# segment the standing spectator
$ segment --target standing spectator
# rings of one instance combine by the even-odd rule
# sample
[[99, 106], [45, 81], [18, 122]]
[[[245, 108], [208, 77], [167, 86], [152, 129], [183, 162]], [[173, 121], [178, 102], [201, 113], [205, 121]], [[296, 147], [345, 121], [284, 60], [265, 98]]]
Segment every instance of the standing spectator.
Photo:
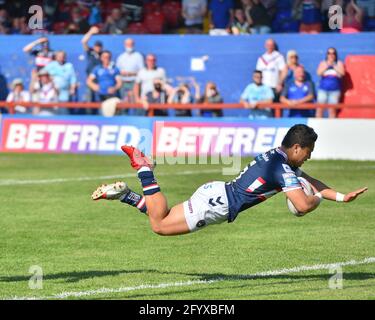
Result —
[[[215, 83], [210, 81], [206, 83], [205, 89], [203, 97], [201, 97], [199, 102], [205, 104], [218, 104], [223, 103], [223, 100], [219, 92]], [[222, 109], [205, 109], [200, 111], [200, 115], [204, 117], [222, 117], [223, 113]]]
[[268, 39], [265, 43], [266, 52], [261, 56], [257, 59], [256, 69], [262, 72], [263, 78], [263, 84], [269, 87], [274, 91], [275, 97], [276, 102], [280, 93], [282, 89], [282, 84], [281, 73], [285, 67], [285, 62], [284, 58], [276, 49], [276, 42], [272, 39]]
[[[319, 64], [317, 71], [317, 73], [321, 78], [319, 85], [317, 101], [320, 103], [336, 104], [339, 103], [341, 96], [341, 80], [345, 74], [345, 69], [344, 65], [342, 61], [338, 60], [338, 55], [336, 49], [331, 47], [327, 50], [326, 59]], [[333, 119], [336, 115], [336, 111], [333, 109], [329, 109], [329, 117]], [[318, 109], [315, 117], [323, 117], [323, 109]]]
[[42, 6], [44, 15], [47, 20], [51, 23], [55, 22], [57, 16], [58, 10], [58, 2], [54, 0], [46, 0], [44, 1]]
[[[58, 101], [58, 93], [50, 76], [48, 72], [44, 68], [38, 72], [35, 69], [32, 75], [30, 86], [30, 91], [33, 102], [44, 103], [50, 103]], [[33, 111], [34, 114], [50, 116], [59, 114], [59, 110], [57, 107], [51, 108], [45, 108], [35, 107]]]
[[267, 10], [259, 0], [251, 0], [245, 8], [245, 12], [248, 22], [251, 27], [251, 34], [267, 34], [271, 32], [271, 18], [267, 11]]
[[249, 34], [250, 32], [250, 26], [248, 22], [247, 23], [246, 18], [243, 10], [239, 8], [240, 9], [236, 9], [234, 13], [234, 20], [231, 26], [231, 30], [233, 35]]
[[103, 23], [102, 22], [102, 18], [100, 5], [100, 1], [96, 1], [91, 5], [90, 10], [90, 12], [88, 18], [88, 22], [90, 26], [91, 26]]
[[[166, 104], [168, 101], [168, 97], [167, 92], [164, 85], [165, 85], [163, 79], [154, 78], [153, 83], [153, 87], [152, 91], [149, 91], [143, 99], [142, 101], [145, 110], [148, 110], [150, 102], [152, 104]], [[165, 109], [154, 109], [154, 116], [167, 116], [169, 112]]]
[[107, 17], [106, 22], [104, 26], [104, 32], [110, 34], [122, 34], [126, 33], [127, 25], [128, 27], [128, 22], [126, 16], [124, 12], [117, 8], [114, 8], [109, 16]]
[[149, 92], [153, 91], [154, 87], [154, 79], [161, 79], [165, 84], [167, 79], [165, 70], [162, 68], [157, 66], [156, 61], [156, 57], [152, 54], [148, 54], [146, 57], [146, 67], [139, 71], [135, 81], [134, 88], [134, 95], [136, 102], [140, 102]]
[[[283, 90], [280, 98], [280, 102], [285, 104], [289, 106], [297, 106], [295, 105], [311, 102], [313, 102], [314, 98], [314, 86], [312, 82], [305, 79], [305, 72], [303, 67], [300, 66], [295, 69], [294, 74], [294, 81], [289, 83], [285, 86]], [[289, 112], [289, 117], [309, 117], [313, 116], [313, 110], [297, 109], [291, 109]]]
[[230, 26], [232, 25], [234, 17], [234, 5], [233, 0], [211, 0], [209, 6], [210, 28], [210, 35], [227, 35], [230, 31]]
[[[299, 59], [298, 53], [294, 50], [289, 50], [287, 53], [287, 61], [285, 66], [281, 73], [281, 80], [280, 80], [283, 86], [283, 87], [288, 83], [291, 81], [294, 81], [294, 72], [297, 67], [302, 66], [302, 64], [300, 64]], [[306, 80], [311, 80], [311, 75], [305, 69], [305, 74]]]
[[12, 25], [11, 34], [29, 34], [30, 32], [27, 26], [25, 17], [20, 17], [22, 18], [14, 18], [12, 22]]
[[8, 13], [5, 8], [0, 8], [0, 34], [9, 34], [11, 30], [12, 26], [11, 20], [9, 17]]
[[132, 103], [136, 101], [133, 94], [135, 81], [139, 71], [144, 68], [144, 59], [141, 53], [135, 51], [135, 43], [133, 39], [129, 38], [124, 41], [124, 45], [125, 51], [117, 58], [116, 62], [116, 66], [119, 70], [122, 77], [122, 86], [120, 92], [121, 98], [126, 101]]
[[187, 29], [187, 34], [199, 34], [203, 32], [203, 25], [204, 17], [206, 13], [207, 9], [207, 0], [182, 0], [182, 15], [185, 21], [185, 25]]
[[[29, 102], [31, 101], [30, 97], [30, 93], [28, 91], [24, 90], [24, 84], [22, 79], [18, 78], [17, 78], [13, 80], [12, 85], [12, 90], [8, 95], [6, 101], [9, 102]], [[15, 113], [24, 113], [28, 112], [28, 108], [21, 105], [16, 105], [14, 111], [15, 109]]]
[[363, 24], [364, 12], [355, 2], [356, 1], [352, 0], [346, 5], [346, 8], [345, 13], [343, 19], [343, 28], [341, 29], [341, 33], [354, 33], [361, 32], [363, 28]]
[[[26, 53], [29, 53], [34, 56], [35, 56], [35, 64], [37, 71], [38, 71], [43, 68], [52, 61], [54, 57], [54, 53], [53, 52], [50, 48], [49, 41], [47, 38], [43, 37], [37, 40], [33, 41], [25, 46], [22, 50]], [[37, 45], [41, 45], [41, 49], [34, 49]]]
[[[193, 79], [192, 84], [195, 89], [195, 98], [193, 95], [191, 91], [190, 87], [188, 83], [184, 83], [175, 88], [171, 91], [171, 95], [169, 96], [168, 103], [189, 104], [191, 104], [200, 99], [200, 89], [198, 84]], [[176, 109], [175, 112], [175, 116], [187, 116], [191, 118], [192, 114], [191, 110], [187, 109]]]
[[[77, 79], [75, 71], [72, 63], [66, 61], [66, 53], [63, 51], [57, 51], [55, 55], [55, 61], [51, 62], [43, 69], [47, 71], [52, 78], [55, 86], [59, 93], [58, 100], [60, 102], [69, 102], [75, 94], [77, 86]], [[67, 113], [67, 110], [60, 108], [60, 113]]]
[[256, 69], [253, 73], [253, 82], [246, 87], [241, 96], [241, 102], [245, 108], [251, 109], [248, 117], [252, 119], [257, 118], [266, 118], [272, 116], [272, 109], [259, 109], [258, 106], [259, 103], [272, 103], [274, 98], [274, 94], [272, 89], [266, 85], [262, 84], [262, 72]]
[[294, 4], [294, 9], [296, 12], [300, 12], [301, 19], [300, 30], [301, 33], [320, 33], [322, 30], [322, 19], [320, 7], [320, 1], [316, 0], [296, 0]]
[[72, 9], [69, 22], [67, 29], [67, 33], [72, 34], [82, 34], [87, 33], [90, 27], [89, 24], [87, 20], [82, 14], [80, 8], [76, 7]]
[[87, 84], [91, 89], [99, 94], [100, 102], [116, 96], [118, 91], [121, 87], [121, 78], [119, 70], [114, 65], [111, 60], [112, 56], [111, 52], [105, 49], [101, 54], [100, 59], [102, 64], [95, 67], [92, 72], [89, 76], [87, 80]]
[[[92, 47], [89, 46], [88, 43], [92, 35], [99, 33], [99, 27], [93, 26], [84, 36], [81, 41], [83, 48], [86, 53], [87, 58], [86, 75], [86, 80], [96, 66], [101, 64], [100, 57], [103, 50], [103, 45], [101, 41], [96, 41]], [[92, 102], [96, 102], [96, 95], [94, 91], [87, 87], [86, 97], [86, 101]]]

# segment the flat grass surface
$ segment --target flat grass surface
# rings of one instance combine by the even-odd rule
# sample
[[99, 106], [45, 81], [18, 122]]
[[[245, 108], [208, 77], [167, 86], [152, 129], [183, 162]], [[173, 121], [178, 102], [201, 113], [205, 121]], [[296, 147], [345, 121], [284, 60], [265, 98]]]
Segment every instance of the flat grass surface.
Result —
[[[15, 154], [0, 154], [0, 298], [5, 299], [13, 297], [62, 298], [59, 294], [73, 292], [65, 295], [68, 299], [375, 299], [375, 262], [343, 266], [343, 288], [335, 290], [329, 288], [329, 282], [334, 273], [328, 269], [310, 270], [304, 268], [265, 275], [253, 275], [262, 272], [355, 260], [359, 262], [375, 256], [375, 162], [331, 161], [309, 161], [302, 169], [342, 192], [350, 191], [363, 186], [369, 187], [369, 191], [355, 202], [347, 204], [324, 201], [316, 211], [303, 218], [295, 218], [287, 209], [284, 196], [280, 194], [262, 204], [242, 213], [234, 223], [213, 226], [192, 234], [175, 237], [160, 237], [151, 232], [147, 218], [135, 209], [115, 201], [92, 202], [90, 195], [99, 184], [123, 179], [135, 190], [140, 191], [140, 185], [126, 158], [118, 156]], [[154, 172], [171, 205], [184, 201], [202, 184], [211, 180], [230, 180], [235, 176], [222, 176], [221, 165], [159, 165]], [[29, 289], [29, 267], [41, 266], [43, 273], [43, 289]], [[243, 166], [251, 159], [242, 159]]]

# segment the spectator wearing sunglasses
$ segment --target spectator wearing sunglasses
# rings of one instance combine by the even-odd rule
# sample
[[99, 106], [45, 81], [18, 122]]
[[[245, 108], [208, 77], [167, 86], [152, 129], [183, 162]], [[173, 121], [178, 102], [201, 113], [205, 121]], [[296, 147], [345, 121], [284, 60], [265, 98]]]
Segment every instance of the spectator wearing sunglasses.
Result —
[[[337, 50], [331, 47], [327, 50], [326, 59], [320, 63], [317, 70], [317, 74], [321, 77], [319, 85], [317, 100], [318, 103], [336, 104], [339, 103], [341, 96], [341, 85], [342, 79], [345, 74], [345, 68], [343, 63], [338, 58]], [[333, 119], [336, 115], [336, 110], [332, 109], [329, 109], [329, 117]], [[316, 113], [316, 117], [322, 117], [324, 109], [318, 109]]]

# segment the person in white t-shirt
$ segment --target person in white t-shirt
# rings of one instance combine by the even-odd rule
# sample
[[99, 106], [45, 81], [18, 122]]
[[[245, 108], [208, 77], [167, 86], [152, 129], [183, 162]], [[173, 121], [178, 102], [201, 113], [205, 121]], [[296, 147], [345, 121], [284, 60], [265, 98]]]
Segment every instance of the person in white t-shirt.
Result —
[[[6, 101], [9, 102], [30, 102], [30, 94], [28, 91], [24, 90], [24, 84], [22, 79], [18, 78], [17, 78], [13, 80], [12, 85], [12, 90], [8, 95]], [[15, 113], [27, 113], [30, 109], [21, 105], [16, 105], [14, 109]]]
[[[137, 103], [142, 103], [149, 92], [152, 92], [154, 89], [154, 79], [160, 79], [165, 84], [167, 80], [166, 73], [164, 69], [156, 65], [156, 57], [152, 54], [148, 54], [146, 57], [146, 67], [140, 70], [137, 75], [135, 82], [134, 89], [134, 96]], [[144, 112], [138, 112], [138, 115], [144, 115]]]
[[207, 0], [182, 0], [182, 15], [185, 21], [185, 25], [187, 29], [187, 34], [195, 34], [203, 32], [203, 27], [204, 17], [207, 11]]
[[282, 86], [281, 79], [280, 75], [285, 66], [285, 60], [282, 54], [276, 50], [277, 47], [275, 41], [272, 39], [268, 39], [265, 43], [266, 52], [261, 56], [257, 59], [256, 69], [262, 72], [263, 78], [263, 84], [273, 89], [276, 97], [278, 96], [282, 90]]

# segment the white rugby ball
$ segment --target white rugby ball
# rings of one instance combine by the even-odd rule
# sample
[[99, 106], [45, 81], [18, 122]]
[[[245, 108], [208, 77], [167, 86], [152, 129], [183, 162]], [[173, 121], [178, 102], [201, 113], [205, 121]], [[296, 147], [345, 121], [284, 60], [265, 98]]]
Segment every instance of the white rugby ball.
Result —
[[[298, 179], [302, 187], [302, 188], [306, 195], [313, 195], [314, 193], [313, 189], [312, 189], [311, 185], [306, 179], [302, 177], [298, 177]], [[286, 197], [287, 203], [287, 205], [290, 212], [297, 216], [300, 216], [301, 214], [295, 207], [291, 201], [287, 198]]]

